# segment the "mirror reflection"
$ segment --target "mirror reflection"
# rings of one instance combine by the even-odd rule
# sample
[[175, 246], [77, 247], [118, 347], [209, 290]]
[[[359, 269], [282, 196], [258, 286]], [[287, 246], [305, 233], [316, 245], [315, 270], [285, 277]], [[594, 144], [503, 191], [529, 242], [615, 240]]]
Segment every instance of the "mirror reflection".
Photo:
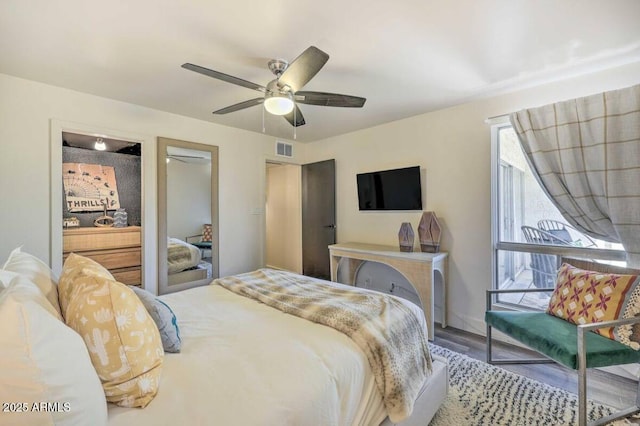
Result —
[[162, 250], [159, 254], [159, 292], [163, 294], [209, 283], [218, 276], [217, 237], [217, 147], [180, 141], [160, 139], [165, 142], [160, 148], [163, 159], [159, 159], [159, 200], [161, 204], [159, 213], [159, 246]]

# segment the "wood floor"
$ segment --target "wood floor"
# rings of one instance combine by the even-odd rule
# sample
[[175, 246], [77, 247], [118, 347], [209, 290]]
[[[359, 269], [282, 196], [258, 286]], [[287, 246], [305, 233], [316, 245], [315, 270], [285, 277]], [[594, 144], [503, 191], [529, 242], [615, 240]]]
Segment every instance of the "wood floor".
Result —
[[[590, 369], [588, 373], [588, 398], [616, 408], [625, 408], [635, 404], [637, 382], [611, 373]], [[577, 394], [577, 372], [557, 364], [521, 364], [519, 365], [500, 365], [499, 367], [568, 391]], [[486, 361], [486, 354], [485, 337], [449, 327], [444, 329], [436, 324], [434, 344], [482, 361]], [[493, 353], [495, 358], [506, 357], [537, 356], [533, 352], [511, 345], [493, 341]]]

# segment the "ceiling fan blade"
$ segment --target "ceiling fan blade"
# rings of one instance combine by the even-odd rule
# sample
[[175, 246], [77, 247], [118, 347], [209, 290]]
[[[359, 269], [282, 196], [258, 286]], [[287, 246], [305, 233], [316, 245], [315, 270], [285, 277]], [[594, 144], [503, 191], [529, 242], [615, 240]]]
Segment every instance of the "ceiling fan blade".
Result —
[[175, 156], [171, 155], [167, 155], [167, 160], [171, 159], [174, 160], [184, 163], [188, 162], [182, 159]]
[[264, 103], [264, 98], [256, 98], [242, 102], [220, 109], [213, 112], [213, 114], [225, 114], [237, 111], [254, 106]]
[[[283, 116], [292, 126], [297, 127], [304, 125], [306, 123], [303, 115], [301, 111], [298, 107], [297, 104], [292, 112]], [[294, 122], [294, 111], [295, 113], [295, 125]]]
[[288, 66], [284, 72], [280, 76], [278, 80], [279, 84], [283, 84], [289, 86], [293, 92], [296, 92], [311, 80], [329, 59], [329, 55], [314, 46], [310, 46], [292, 62]]
[[176, 158], [177, 157], [181, 158], [198, 159], [206, 159], [206, 157], [200, 156], [183, 155], [175, 154], [169, 154], [168, 156], [172, 158]]
[[307, 91], [300, 91], [295, 93], [295, 101], [304, 104], [337, 107], [345, 107], [362, 108], [367, 99], [349, 95], [321, 92]]
[[262, 92], [266, 92], [266, 88], [260, 85], [226, 74], [196, 65], [190, 63], [186, 63], [182, 65], [182, 69], [183, 68], [214, 78], [230, 83], [244, 87]]

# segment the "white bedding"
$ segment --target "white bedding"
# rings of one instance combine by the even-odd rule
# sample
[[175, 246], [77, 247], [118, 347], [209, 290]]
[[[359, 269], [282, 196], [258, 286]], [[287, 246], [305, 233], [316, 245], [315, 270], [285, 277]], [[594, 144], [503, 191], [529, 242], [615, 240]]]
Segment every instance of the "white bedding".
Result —
[[[210, 285], [160, 297], [175, 311], [183, 340], [181, 354], [165, 354], [160, 390], [155, 398], [145, 409], [128, 409], [109, 404], [109, 425], [157, 425], [210, 424], [230, 426], [241, 425], [378, 425], [387, 415], [366, 358], [362, 352], [348, 337], [333, 329], [287, 314], [231, 292], [217, 285]], [[414, 304], [405, 302], [411, 309], [420, 310]], [[424, 316], [419, 312], [418, 316], [424, 323]]]

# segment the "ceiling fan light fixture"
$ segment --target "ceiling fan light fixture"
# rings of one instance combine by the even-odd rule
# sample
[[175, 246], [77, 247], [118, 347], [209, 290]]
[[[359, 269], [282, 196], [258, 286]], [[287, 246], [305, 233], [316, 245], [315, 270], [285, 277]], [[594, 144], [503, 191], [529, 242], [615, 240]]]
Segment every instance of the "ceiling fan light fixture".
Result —
[[284, 115], [288, 114], [293, 110], [294, 106], [294, 102], [290, 94], [287, 95], [278, 93], [273, 93], [266, 96], [264, 102], [264, 106], [267, 111], [268, 112], [274, 115]]
[[106, 145], [103, 140], [102, 138], [97, 138], [94, 145], [94, 149], [100, 151], [105, 151], [106, 149]]
[[266, 87], [237, 77], [190, 63], [183, 63], [182, 68], [235, 85], [261, 92], [261, 96], [238, 103], [213, 111], [213, 114], [226, 114], [242, 110], [262, 104], [263, 132], [265, 132], [264, 121], [265, 111], [271, 114], [281, 116], [294, 127], [294, 140], [295, 138], [295, 128], [307, 124], [298, 104], [314, 105], [328, 107], [362, 108], [367, 99], [359, 97], [335, 93], [308, 91], [300, 90], [316, 75], [329, 59], [329, 55], [314, 46], [311, 46], [290, 63], [281, 59], [273, 59], [268, 62], [268, 67], [276, 78], [269, 82]]

